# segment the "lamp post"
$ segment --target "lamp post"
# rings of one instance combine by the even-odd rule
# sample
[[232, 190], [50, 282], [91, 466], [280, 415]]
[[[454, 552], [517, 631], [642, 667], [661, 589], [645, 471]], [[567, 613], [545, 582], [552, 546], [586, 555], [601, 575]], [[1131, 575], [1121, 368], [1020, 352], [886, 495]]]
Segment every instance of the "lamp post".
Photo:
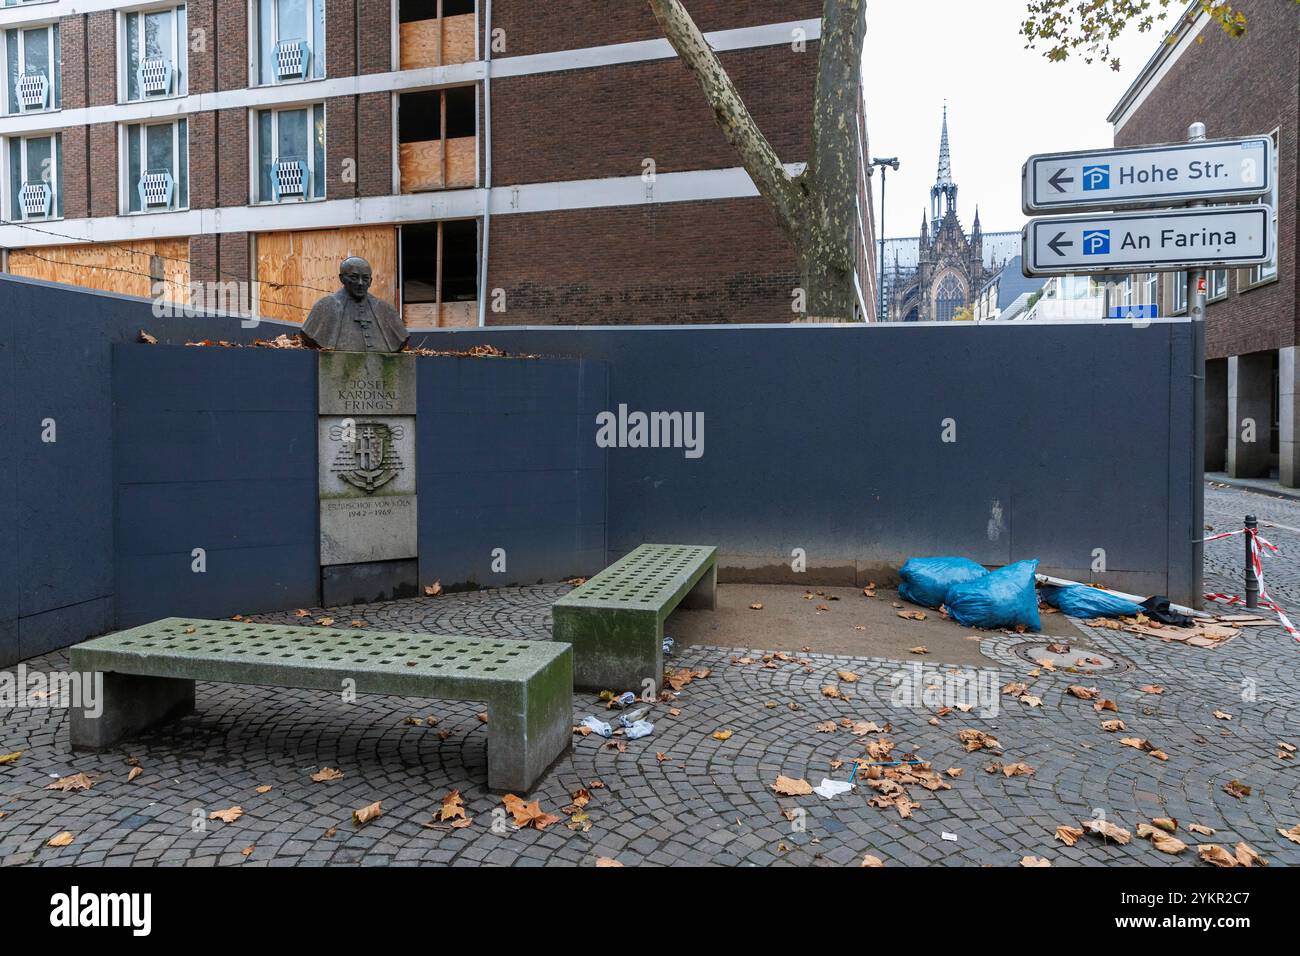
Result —
[[874, 167], [880, 166], [882, 177], [880, 229], [878, 268], [878, 293], [879, 297], [878, 312], [878, 321], [883, 320], [884, 308], [884, 273], [885, 269], [884, 258], [885, 214], [885, 190], [888, 167], [898, 171], [900, 163], [897, 157], [889, 158], [871, 158], [869, 172], [874, 172]]

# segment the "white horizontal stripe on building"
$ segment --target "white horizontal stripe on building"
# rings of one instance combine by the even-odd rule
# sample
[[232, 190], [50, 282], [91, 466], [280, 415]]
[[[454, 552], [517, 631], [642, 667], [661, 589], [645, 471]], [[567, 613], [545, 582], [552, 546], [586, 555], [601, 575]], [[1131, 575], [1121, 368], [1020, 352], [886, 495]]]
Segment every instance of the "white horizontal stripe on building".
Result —
[[[549, 52], [513, 57], [494, 58], [490, 65], [492, 78], [496, 78], [600, 67], [673, 58], [677, 55], [667, 39], [660, 38], [572, 50]], [[820, 39], [821, 19], [814, 18], [787, 22], [715, 31], [705, 35], [712, 49], [719, 53], [738, 50], [794, 44], [797, 40], [812, 41]]]
[[[0, 247], [12, 249], [46, 247], [87, 242], [117, 242], [242, 232], [289, 231], [419, 222], [480, 217], [489, 202], [492, 216], [753, 197], [759, 192], [743, 168], [733, 168], [658, 174], [650, 184], [638, 176], [607, 178], [428, 193], [206, 209], [139, 215], [63, 220], [0, 224]], [[786, 164], [791, 176], [801, 173], [805, 164]]]
[[[413, 69], [193, 94], [187, 96], [46, 112], [0, 116], [0, 136], [54, 131], [85, 125], [159, 120], [209, 111], [236, 108], [256, 108], [322, 101], [329, 98], [380, 92], [399, 92], [465, 85], [482, 81], [490, 67], [494, 79], [671, 58], [676, 55], [665, 38], [517, 57]], [[714, 49], [720, 52], [793, 43], [799, 29], [808, 41], [820, 38], [820, 20], [814, 19], [712, 32], [706, 35]], [[66, 6], [62, 3], [36, 5], [36, 9]], [[29, 8], [0, 8], [4, 12]], [[104, 3], [107, 9], [121, 4]]]
[[464, 85], [483, 79], [485, 63], [481, 62], [275, 85], [51, 112], [17, 114], [0, 117], [0, 136], [57, 130], [85, 125], [107, 123], [129, 123], [186, 116], [202, 112], [235, 108], [259, 108], [318, 102], [334, 97]]

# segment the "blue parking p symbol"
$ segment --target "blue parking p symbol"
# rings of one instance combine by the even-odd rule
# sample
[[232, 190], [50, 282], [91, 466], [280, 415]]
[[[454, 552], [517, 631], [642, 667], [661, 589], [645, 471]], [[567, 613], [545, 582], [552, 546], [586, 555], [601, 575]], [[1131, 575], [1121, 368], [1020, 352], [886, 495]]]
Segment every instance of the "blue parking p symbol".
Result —
[[1083, 251], [1085, 255], [1104, 255], [1110, 253], [1110, 229], [1094, 229], [1085, 231], [1083, 235]]
[[1085, 165], [1082, 172], [1083, 184], [1083, 190], [1088, 191], [1110, 189], [1110, 170], [1109, 165]]

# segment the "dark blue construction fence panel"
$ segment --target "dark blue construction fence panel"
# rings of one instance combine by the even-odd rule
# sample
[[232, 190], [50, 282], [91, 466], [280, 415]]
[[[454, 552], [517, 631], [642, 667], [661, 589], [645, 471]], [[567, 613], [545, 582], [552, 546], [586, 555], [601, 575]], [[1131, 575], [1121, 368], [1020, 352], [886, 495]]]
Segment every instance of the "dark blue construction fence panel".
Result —
[[542, 582], [591, 575], [603, 568], [607, 554], [605, 500], [607, 454], [592, 441], [588, 424], [608, 403], [608, 371], [603, 362], [560, 359], [502, 359], [427, 357], [418, 360], [417, 456], [420, 571], [422, 581], [456, 588]]
[[129, 344], [114, 346], [114, 418], [116, 582], [118, 627], [127, 627], [169, 616], [219, 617], [317, 604], [319, 591], [317, 476], [317, 358], [314, 352], [259, 349], [181, 348]]
[[[1191, 545], [1194, 496], [1200, 493], [1199, 472], [1193, 472], [1190, 331], [1183, 322], [1086, 324], [1042, 323], [1006, 325], [531, 328], [422, 332], [420, 344], [444, 350], [491, 344], [509, 351], [604, 360], [609, 365], [609, 413], [672, 412], [704, 417], [702, 454], [680, 447], [618, 447], [609, 449], [607, 502], [609, 558], [646, 541], [717, 544], [723, 578], [830, 583], [894, 580], [898, 566], [912, 555], [956, 554], [995, 566], [1034, 556], [1046, 572], [1190, 602], [1196, 598]], [[593, 417], [577, 440], [594, 443], [598, 424]], [[791, 565], [802, 553], [808, 571], [795, 574]]]
[[[317, 472], [317, 356], [307, 351], [201, 348], [182, 349], [124, 345], [114, 351], [117, 589], [118, 625], [124, 627], [170, 615], [213, 617], [316, 605], [319, 599]], [[607, 403], [607, 372], [599, 362], [421, 357], [417, 363], [418, 400], [416, 457], [421, 581], [451, 588], [554, 580], [597, 572], [606, 557], [604, 453], [585, 441], [585, 422]], [[202, 549], [202, 570], [195, 570], [195, 549]]]
[[5, 547], [0, 550], [0, 667], [112, 628], [114, 588], [111, 369], [111, 345], [135, 340], [143, 328], [166, 344], [206, 337], [243, 341], [281, 331], [242, 328], [237, 318], [154, 317], [150, 301], [0, 275], [0, 360], [6, 373], [0, 377], [0, 442], [6, 450], [0, 457], [0, 525], [5, 531]]

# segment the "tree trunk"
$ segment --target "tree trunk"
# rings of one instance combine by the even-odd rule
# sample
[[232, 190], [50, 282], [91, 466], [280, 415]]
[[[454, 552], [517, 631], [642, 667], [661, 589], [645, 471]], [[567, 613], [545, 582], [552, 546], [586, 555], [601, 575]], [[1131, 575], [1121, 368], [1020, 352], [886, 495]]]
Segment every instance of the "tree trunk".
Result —
[[816, 91], [813, 106], [813, 156], [804, 177], [808, 181], [807, 240], [798, 250], [807, 285], [809, 316], [846, 320], [853, 316], [856, 293], [854, 285], [859, 179], [866, 157], [861, 153], [865, 141], [859, 138], [860, 70], [865, 28], [865, 0], [824, 0]]
[[856, 297], [853, 283], [855, 267], [854, 242], [861, 158], [858, 131], [859, 74], [865, 27], [865, 0], [824, 0], [817, 82], [813, 114], [813, 154], [804, 172], [792, 178], [754, 120], [724, 68], [680, 0], [649, 0], [650, 6], [674, 50], [699, 83], [721, 129], [791, 243], [802, 275], [805, 321], [844, 321], [852, 319]]

